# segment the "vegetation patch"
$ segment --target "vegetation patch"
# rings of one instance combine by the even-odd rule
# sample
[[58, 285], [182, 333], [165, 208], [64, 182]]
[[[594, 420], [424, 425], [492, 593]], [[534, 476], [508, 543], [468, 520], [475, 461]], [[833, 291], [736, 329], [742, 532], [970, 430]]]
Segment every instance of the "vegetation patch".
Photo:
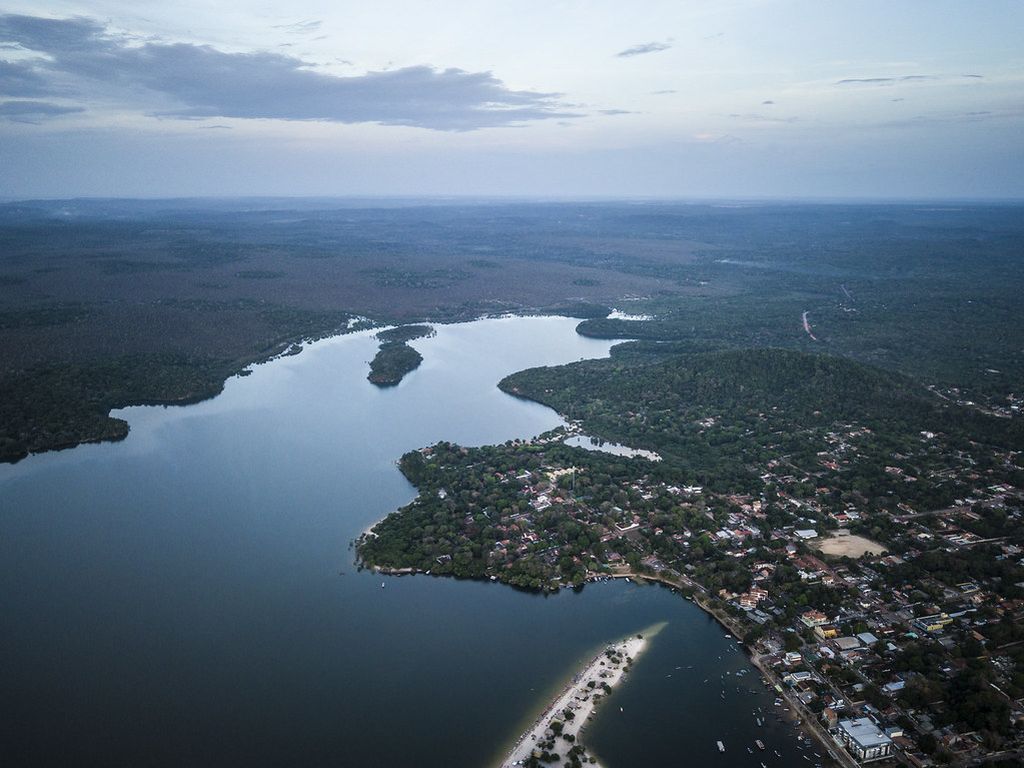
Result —
[[370, 364], [369, 381], [381, 387], [395, 386], [410, 372], [419, 366], [423, 358], [419, 353], [406, 342], [419, 338], [432, 336], [436, 333], [431, 326], [421, 325], [409, 325], [386, 330], [376, 334], [381, 343], [377, 353]]

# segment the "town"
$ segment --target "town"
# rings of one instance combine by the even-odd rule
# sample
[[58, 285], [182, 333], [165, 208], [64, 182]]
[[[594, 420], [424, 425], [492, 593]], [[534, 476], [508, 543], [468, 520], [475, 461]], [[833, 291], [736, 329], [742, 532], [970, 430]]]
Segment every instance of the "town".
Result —
[[[908, 765], [965, 764], [1015, 755], [1024, 743], [1024, 633], [1019, 622], [1024, 602], [1024, 491], [1007, 481], [1019, 476], [1019, 452], [995, 450], [975, 444], [953, 448], [944, 435], [924, 430], [894, 452], [879, 451], [880, 437], [864, 424], [838, 423], [804, 430], [793, 453], [793, 433], [778, 434], [749, 466], [755, 470], [757, 491], [739, 493], [679, 482], [670, 462], [650, 451], [638, 457], [605, 452], [596, 439], [590, 451], [564, 444], [580, 434], [578, 423], [529, 440], [471, 449], [443, 443], [405, 455], [401, 469], [421, 490], [417, 501], [385, 519], [358, 543], [363, 563], [391, 573], [423, 572], [483, 578], [550, 591], [611, 577], [658, 581], [696, 601], [742, 640], [765, 679], [842, 764], [898, 759]], [[858, 464], [885, 455], [879, 479], [888, 490], [882, 494], [844, 479]], [[715, 430], [716, 418], [710, 416], [692, 425], [698, 431]]]

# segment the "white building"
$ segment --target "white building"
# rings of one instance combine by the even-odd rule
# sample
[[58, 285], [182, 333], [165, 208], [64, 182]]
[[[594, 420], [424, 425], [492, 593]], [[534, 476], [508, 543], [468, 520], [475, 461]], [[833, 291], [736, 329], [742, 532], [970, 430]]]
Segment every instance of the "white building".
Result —
[[874, 721], [866, 717], [839, 721], [837, 735], [839, 740], [856, 759], [861, 762], [868, 762], [886, 758], [892, 754], [893, 746], [892, 739], [883, 732]]

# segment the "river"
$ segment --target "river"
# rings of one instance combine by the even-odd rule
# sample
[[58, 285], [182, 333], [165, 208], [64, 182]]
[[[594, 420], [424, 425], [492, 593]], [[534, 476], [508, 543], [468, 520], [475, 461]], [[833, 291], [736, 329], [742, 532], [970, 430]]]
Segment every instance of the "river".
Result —
[[[760, 729], [753, 719], [756, 706], [772, 711], [772, 700], [752, 671], [736, 687], [730, 674], [750, 667], [721, 629], [698, 609], [663, 587], [608, 582], [544, 597], [498, 585], [419, 576], [387, 579], [355, 571], [350, 541], [367, 526], [414, 496], [394, 464], [403, 452], [444, 439], [474, 446], [534, 435], [562, 423], [550, 409], [503, 395], [494, 385], [513, 370], [607, 355], [611, 343], [578, 336], [567, 318], [502, 318], [438, 327], [437, 336], [413, 342], [425, 361], [397, 387], [381, 391], [364, 379], [376, 345], [369, 332], [327, 339], [229, 380], [219, 397], [188, 407], [124, 409], [132, 433], [121, 443], [82, 446], [0, 467], [0, 736], [5, 765], [300, 766], [486, 766], [497, 758], [577, 664], [604, 643], [660, 621], [670, 622], [591, 726], [587, 740], [609, 768], [669, 764], [757, 765], [795, 761], [795, 741], [787, 728], [772, 718]], [[768, 753], [748, 754], [755, 737], [770, 743]], [[718, 755], [716, 739], [726, 741], [728, 752]]]

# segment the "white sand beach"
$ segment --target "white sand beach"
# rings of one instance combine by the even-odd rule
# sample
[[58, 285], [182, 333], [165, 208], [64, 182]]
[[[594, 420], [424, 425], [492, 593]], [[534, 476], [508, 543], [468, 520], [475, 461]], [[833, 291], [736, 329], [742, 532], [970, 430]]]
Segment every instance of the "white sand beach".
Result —
[[[621, 681], [627, 668], [647, 647], [648, 637], [652, 633], [635, 635], [609, 645], [591, 661], [555, 699], [516, 744], [501, 764], [502, 768], [520, 765], [536, 750], [558, 755], [561, 763], [573, 746], [580, 743], [579, 734], [589, 719], [597, 702]], [[564, 738], [565, 733], [572, 736], [573, 742]]]

